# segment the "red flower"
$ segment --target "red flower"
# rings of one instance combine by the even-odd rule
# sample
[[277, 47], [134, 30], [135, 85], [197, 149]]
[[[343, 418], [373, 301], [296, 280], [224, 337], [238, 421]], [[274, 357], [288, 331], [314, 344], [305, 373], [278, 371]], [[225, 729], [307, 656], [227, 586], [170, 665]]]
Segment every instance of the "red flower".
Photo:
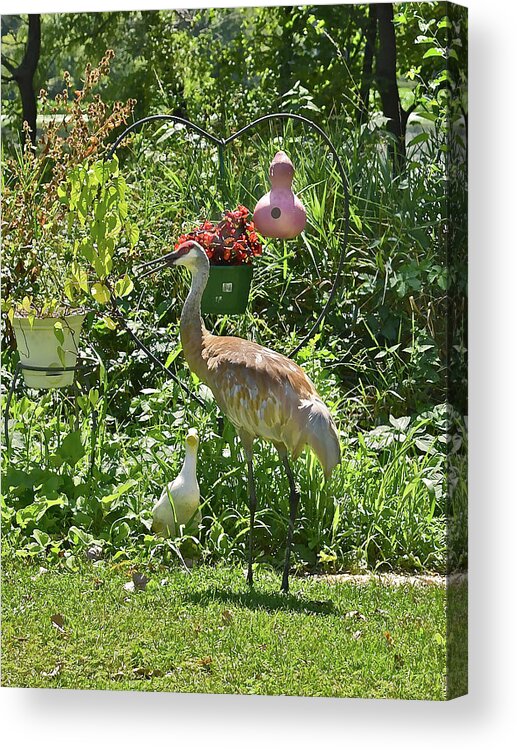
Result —
[[195, 240], [203, 246], [211, 263], [215, 265], [239, 265], [251, 262], [252, 257], [262, 254], [262, 248], [259, 242], [253, 222], [248, 220], [249, 211], [244, 205], [238, 205], [234, 211], [225, 211], [222, 219], [217, 225], [205, 219], [199, 227], [181, 235], [175, 245], [177, 249], [182, 242], [189, 240]]

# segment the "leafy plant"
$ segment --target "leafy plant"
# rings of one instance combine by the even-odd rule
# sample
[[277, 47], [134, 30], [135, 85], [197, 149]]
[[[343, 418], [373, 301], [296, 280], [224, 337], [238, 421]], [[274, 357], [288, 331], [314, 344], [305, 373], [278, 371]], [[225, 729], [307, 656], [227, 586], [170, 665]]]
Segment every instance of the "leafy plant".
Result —
[[59, 200], [68, 177], [76, 169], [89, 169], [93, 159], [105, 151], [107, 142], [114, 129], [126, 122], [134, 106], [134, 100], [107, 105], [96, 90], [102, 80], [108, 76], [114, 53], [109, 49], [96, 68], [86, 66], [82, 89], [75, 89], [69, 73], [64, 73], [64, 88], [51, 100], [45, 90], [41, 90], [39, 99], [42, 110], [42, 132], [34, 148], [29, 138], [10, 155], [3, 154], [3, 207], [2, 218], [4, 285], [2, 308], [11, 322], [15, 311], [24, 316], [33, 315], [48, 316], [59, 315], [69, 308], [71, 301], [64, 292], [65, 288], [69, 291], [76, 285], [85, 287], [83, 275], [71, 280], [68, 271], [73, 249], [65, 221], [66, 206]]
[[127, 184], [119, 169], [117, 156], [111, 159], [76, 165], [68, 176], [66, 183], [61, 185], [58, 190], [59, 198], [68, 209], [67, 218], [70, 235], [73, 245], [69, 274], [65, 282], [64, 290], [71, 304], [76, 306], [92, 298], [101, 305], [106, 305], [113, 298], [129, 296], [133, 288], [133, 283], [127, 272], [114, 281], [111, 277], [116, 259], [118, 271], [132, 260], [132, 253], [139, 238], [138, 227], [128, 219], [128, 209], [126, 197]]

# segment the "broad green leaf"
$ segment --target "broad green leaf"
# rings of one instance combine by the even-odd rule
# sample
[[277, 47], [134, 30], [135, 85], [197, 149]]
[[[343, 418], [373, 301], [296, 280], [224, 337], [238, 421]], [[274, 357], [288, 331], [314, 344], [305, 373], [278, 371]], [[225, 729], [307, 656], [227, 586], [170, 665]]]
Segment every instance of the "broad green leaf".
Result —
[[68, 193], [66, 186], [63, 182], [58, 186], [57, 190], [57, 194], [59, 199], [62, 203], [67, 203]]
[[423, 59], [431, 57], [440, 57], [444, 58], [446, 55], [444, 50], [440, 48], [434, 47], [433, 47], [428, 50], [427, 50], [423, 56]]
[[99, 501], [104, 505], [109, 505], [115, 500], [119, 499], [126, 492], [137, 484], [137, 480], [131, 479], [120, 485], [111, 493], [102, 497]]
[[54, 323], [54, 334], [59, 343], [62, 345], [64, 344], [64, 335], [63, 326], [62, 322], [59, 320]]
[[66, 296], [70, 302], [73, 302], [75, 298], [75, 294], [77, 287], [76, 282], [69, 278], [64, 280], [64, 291]]
[[135, 246], [138, 241], [139, 237], [139, 230], [137, 224], [130, 224], [127, 232], [128, 236], [129, 243], [131, 248]]
[[89, 238], [83, 238], [80, 243], [78, 247], [79, 252], [90, 262], [93, 260], [94, 252], [93, 246]]
[[98, 282], [93, 284], [91, 292], [95, 300], [101, 304], [106, 304], [110, 298], [110, 294], [108, 288], [103, 284]]
[[57, 350], [58, 357], [63, 368], [66, 366], [65, 353], [65, 351], [61, 345], [58, 345]]
[[165, 363], [165, 368], [168, 368], [175, 360], [181, 351], [181, 346], [177, 347], [169, 354]]
[[126, 273], [123, 278], [118, 280], [115, 284], [115, 292], [118, 297], [128, 296], [134, 288], [132, 281]]
[[423, 132], [417, 135], [409, 141], [408, 146], [412, 146], [417, 144], [428, 140], [429, 139], [429, 135], [427, 132]]
[[103, 320], [104, 324], [111, 330], [116, 330], [117, 326], [116, 322], [110, 317], [108, 316], [104, 316], [102, 320]]
[[104, 162], [108, 167], [109, 171], [112, 176], [114, 176], [118, 175], [118, 173], [119, 165], [118, 158], [115, 154], [110, 161], [106, 162]]
[[72, 467], [76, 465], [81, 458], [85, 455], [85, 450], [81, 440], [80, 431], [75, 431], [70, 433], [66, 436], [57, 450], [56, 453], [61, 459]]
[[32, 534], [33, 537], [40, 546], [44, 548], [50, 543], [51, 537], [47, 533], [37, 529], [35, 529]]
[[89, 392], [88, 397], [91, 404], [95, 407], [99, 400], [99, 390], [96, 388], [91, 388]]

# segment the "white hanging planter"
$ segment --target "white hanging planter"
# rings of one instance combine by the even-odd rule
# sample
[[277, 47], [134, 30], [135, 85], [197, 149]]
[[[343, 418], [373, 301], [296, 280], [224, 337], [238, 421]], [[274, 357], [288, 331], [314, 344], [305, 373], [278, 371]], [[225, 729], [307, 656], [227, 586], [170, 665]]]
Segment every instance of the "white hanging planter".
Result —
[[[31, 324], [27, 317], [14, 317], [13, 325], [19, 354], [21, 367], [26, 385], [31, 388], [44, 389], [68, 386], [74, 382], [74, 369], [76, 365], [80, 333], [85, 314], [78, 313], [58, 318], [35, 318]], [[57, 321], [61, 321], [64, 340], [61, 344], [56, 336], [54, 326]], [[46, 372], [27, 369], [24, 367], [50, 368]], [[61, 359], [58, 352], [58, 347], [62, 347], [63, 353]], [[51, 372], [55, 369], [62, 372]]]

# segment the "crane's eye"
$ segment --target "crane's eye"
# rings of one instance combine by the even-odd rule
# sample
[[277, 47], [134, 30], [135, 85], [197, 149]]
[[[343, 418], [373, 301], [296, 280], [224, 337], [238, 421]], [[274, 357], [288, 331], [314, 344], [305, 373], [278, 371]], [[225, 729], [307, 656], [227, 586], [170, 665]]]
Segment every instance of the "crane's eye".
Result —
[[281, 209], [277, 207], [274, 207], [271, 211], [271, 215], [273, 219], [278, 219], [281, 215]]

